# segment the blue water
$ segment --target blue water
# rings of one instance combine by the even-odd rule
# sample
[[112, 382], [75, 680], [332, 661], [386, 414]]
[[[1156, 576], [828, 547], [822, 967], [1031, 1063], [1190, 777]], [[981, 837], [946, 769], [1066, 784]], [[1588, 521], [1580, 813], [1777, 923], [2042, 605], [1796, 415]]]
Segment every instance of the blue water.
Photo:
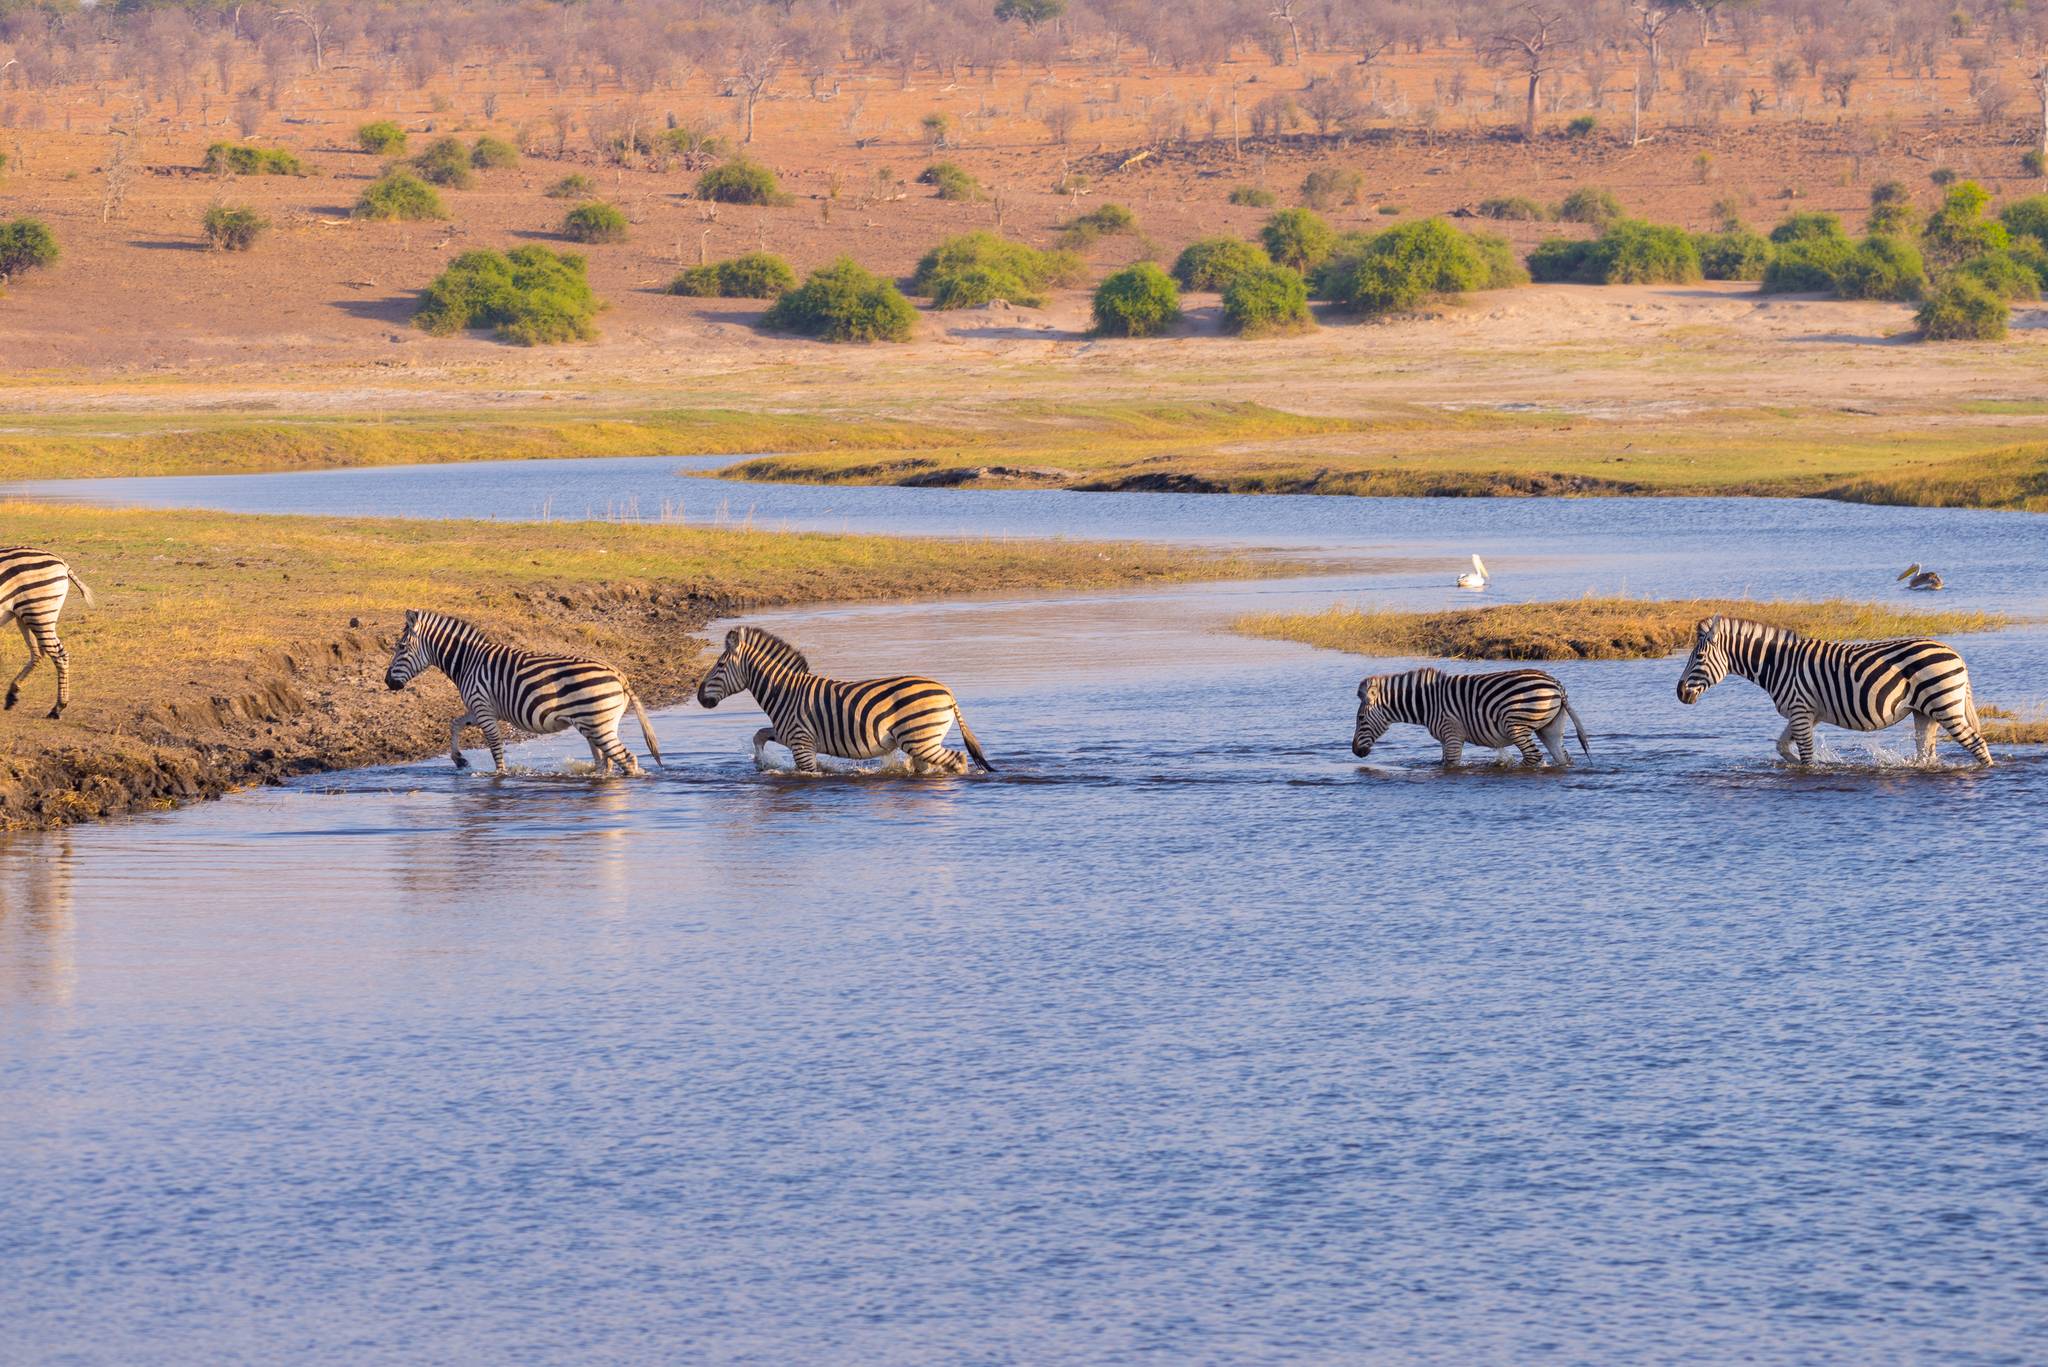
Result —
[[[764, 615], [835, 673], [923, 669], [951, 682], [1001, 773], [965, 782], [756, 774], [745, 702], [656, 714], [670, 770], [646, 781], [597, 783], [570, 772], [580, 739], [525, 744], [509, 779], [455, 774], [445, 761], [327, 777], [163, 815], [0, 843], [0, 1353], [18, 1361], [1525, 1362], [2038, 1362], [2048, 1356], [2048, 1026], [2043, 1025], [2043, 752], [2007, 750], [1990, 773], [1901, 763], [1908, 736], [1829, 737], [1831, 764], [1802, 775], [1774, 763], [1769, 703], [1737, 683], [1680, 707], [1676, 661], [1561, 665], [1594, 749], [1570, 774], [1437, 770], [1428, 737], [1395, 730], [1365, 766], [1346, 751], [1360, 660], [1218, 632], [1233, 613], [1350, 600], [1465, 601], [1443, 584], [1467, 549], [1486, 553], [1501, 598], [1598, 588], [1882, 596], [1907, 558], [1937, 564], [1963, 604], [2037, 610], [2048, 594], [2039, 523], [2022, 517], [1776, 503], [1263, 500], [741, 487], [791, 524], [1034, 534], [1072, 510], [1073, 532], [1286, 545], [1358, 563], [1339, 578], [958, 604], [853, 606]], [[236, 508], [327, 480], [339, 511], [445, 513], [449, 471], [209, 482]], [[649, 482], [701, 487], [650, 464], [461, 469], [464, 499], [498, 489], [512, 517], [529, 475], [603, 504]], [[2033, 628], [1959, 638], [1986, 698], [2038, 701], [2045, 634]]]

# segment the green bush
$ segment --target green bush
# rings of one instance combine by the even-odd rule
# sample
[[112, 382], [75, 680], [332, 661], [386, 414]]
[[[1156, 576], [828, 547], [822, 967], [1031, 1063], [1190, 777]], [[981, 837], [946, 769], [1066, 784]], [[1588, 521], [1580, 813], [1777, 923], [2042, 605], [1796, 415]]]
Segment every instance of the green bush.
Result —
[[1550, 217], [1550, 212], [1545, 206], [1530, 198], [1518, 196], [1492, 198], [1482, 201], [1477, 208], [1478, 215], [1490, 219], [1512, 221], [1544, 221]]
[[912, 277], [912, 291], [930, 297], [939, 309], [974, 307], [999, 298], [1030, 307], [1044, 303], [1044, 287], [1078, 283], [1086, 274], [1085, 263], [1070, 251], [1041, 251], [982, 230], [946, 238], [921, 258]]
[[269, 220], [248, 207], [215, 204], [208, 209], [202, 218], [202, 229], [212, 249], [226, 251], [246, 251], [270, 225]]
[[1975, 281], [1964, 276], [1949, 280], [1931, 293], [1915, 316], [1924, 340], [1996, 340], [2005, 336], [2010, 312], [2008, 305]]
[[788, 202], [788, 197], [782, 193], [774, 173], [766, 167], [742, 157], [736, 157], [718, 166], [707, 170], [697, 179], [696, 192], [698, 198], [722, 203], [768, 205]]
[[1302, 272], [1311, 270], [1330, 254], [1337, 237], [1325, 221], [1311, 210], [1297, 208], [1282, 210], [1272, 215], [1261, 229], [1261, 240], [1271, 261]]
[[1464, 235], [1479, 259], [1483, 270], [1482, 280], [1473, 288], [1483, 291], [1517, 287], [1530, 284], [1531, 276], [1515, 253], [1513, 245], [1506, 238], [1484, 232], [1469, 232]]
[[1773, 249], [1767, 238], [1752, 231], [1738, 228], [1714, 233], [1699, 234], [1693, 239], [1704, 277], [1711, 280], [1761, 281], [1771, 258]]
[[445, 220], [448, 215], [436, 191], [407, 169], [395, 167], [365, 189], [352, 211], [354, 217], [388, 221]]
[[1042, 306], [1046, 297], [1008, 270], [989, 265], [974, 265], [942, 275], [936, 279], [930, 292], [933, 307], [939, 311], [978, 307], [1000, 300], [1028, 307]]
[[1410, 309], [1430, 297], [1517, 283], [1524, 278], [1496, 238], [1483, 245], [1439, 217], [1395, 226], [1356, 245], [1348, 241], [1342, 254], [1333, 253], [1330, 269], [1318, 274], [1319, 285], [1332, 302], [1362, 313], [1379, 314]]
[[1794, 212], [1770, 231], [1770, 242], [1781, 245], [1802, 241], [1827, 240], [1846, 243], [1849, 238], [1836, 214], [1817, 211]]
[[1321, 211], [1341, 204], [1355, 204], [1362, 194], [1365, 182], [1362, 172], [1345, 168], [1317, 168], [1305, 177], [1301, 187], [1301, 194], [1304, 204]]
[[1679, 228], [1622, 218], [1613, 222], [1592, 244], [1580, 268], [1580, 278], [1588, 283], [1615, 284], [1690, 283], [1702, 279], [1702, 267], [1691, 236]]
[[1938, 187], [1946, 187], [1956, 181], [1958, 177], [1956, 172], [1952, 169], [1947, 167], [1940, 167], [1930, 172], [1930, 181]]
[[2011, 239], [2031, 238], [2048, 247], [2048, 195], [2035, 195], [2008, 204], [2001, 213], [2000, 218]]
[[678, 127], [665, 130], [659, 141], [660, 148], [670, 155], [716, 157], [726, 156], [727, 144], [725, 139], [700, 128]]
[[1887, 180], [1872, 188], [1870, 197], [1871, 209], [1866, 228], [1867, 234], [1906, 237], [1914, 232], [1918, 215], [1913, 206], [1909, 188], [1901, 181]]
[[1574, 139], [1583, 139], [1589, 137], [1597, 130], [1599, 121], [1596, 115], [1589, 113], [1574, 116], [1565, 126], [1566, 137]]
[[1236, 237], [1218, 236], [1198, 240], [1184, 249], [1176, 259], [1172, 272], [1181, 288], [1189, 290], [1224, 290], [1238, 275], [1271, 266], [1270, 256], [1260, 247]]
[[1172, 278], [1155, 264], [1143, 261], [1109, 275], [1096, 290], [1093, 300], [1094, 329], [1100, 334], [1134, 337], [1154, 336], [1169, 330], [1181, 317], [1179, 291]]
[[562, 177], [543, 192], [547, 197], [561, 199], [587, 199], [594, 195], [595, 187], [589, 178], [579, 173], [572, 173]]
[[1945, 192], [1943, 205], [1930, 216], [1921, 234], [1922, 247], [1929, 259], [1941, 267], [1953, 266], [1982, 253], [2004, 251], [2009, 245], [2009, 236], [2003, 222], [1985, 218], [1983, 211], [1989, 200], [1989, 193], [1974, 181], [1961, 181], [1950, 185]]
[[1956, 268], [1954, 278], [1973, 280], [1996, 297], [2006, 300], [2037, 300], [2041, 294], [2041, 282], [2031, 264], [2018, 258], [2010, 250], [1985, 253], [1966, 261]]
[[491, 135], [485, 135], [477, 138], [472, 145], [470, 159], [473, 166], [479, 169], [509, 169], [517, 166], [519, 162], [519, 152], [511, 143]]
[[27, 270], [48, 267], [60, 257], [60, 250], [56, 239], [44, 223], [34, 218], [20, 217], [0, 225], [0, 278], [11, 278]]
[[1567, 194], [1553, 215], [1559, 220], [1582, 223], [1600, 228], [1623, 216], [1623, 208], [1615, 195], [1603, 187], [1582, 187]]
[[1309, 308], [1307, 286], [1299, 272], [1267, 262], [1236, 273], [1223, 289], [1223, 313], [1226, 329], [1243, 337], [1254, 337], [1307, 330], [1315, 325]]
[[797, 282], [794, 272], [782, 258], [765, 252], [754, 252], [726, 260], [693, 267], [679, 274], [670, 284], [668, 293], [683, 296], [774, 299], [794, 288]]
[[628, 221], [621, 211], [611, 204], [594, 200], [571, 209], [564, 218], [562, 232], [573, 241], [589, 244], [614, 243], [622, 240], [628, 235]]
[[2016, 238], [2006, 254], [2014, 261], [2032, 272], [2036, 278], [2037, 286], [2044, 292], [2048, 292], [2048, 248], [2038, 239], [2029, 236]]
[[2021, 165], [2025, 174], [2037, 177], [2048, 175], [2048, 155], [2044, 155], [2040, 148], [2028, 150], [2021, 158]]
[[1814, 236], [1785, 242], [1776, 248], [1762, 278], [1760, 289], [1766, 293], [1809, 292], [1834, 293], [1841, 274], [1855, 248], [1846, 237]]
[[974, 201], [981, 197], [979, 183], [959, 166], [949, 161], [942, 161], [927, 166], [917, 177], [919, 183], [935, 186], [937, 199], [953, 201]]
[[394, 122], [387, 120], [380, 120], [361, 125], [356, 131], [357, 142], [363, 151], [377, 155], [393, 156], [402, 155], [406, 147], [408, 135], [405, 130]]
[[1925, 264], [1920, 251], [1907, 240], [1887, 235], [1869, 236], [1851, 252], [1835, 271], [1834, 290], [1840, 298], [1900, 301], [1919, 299], [1926, 282]]
[[462, 253], [427, 289], [413, 322], [430, 333], [444, 336], [475, 328], [492, 327], [501, 339], [529, 346], [594, 338], [594, 315], [604, 307], [587, 285], [585, 258], [574, 253], [556, 253], [538, 245], [527, 245], [504, 254], [484, 249]]
[[457, 189], [468, 189], [474, 182], [470, 153], [457, 138], [442, 137], [434, 140], [420, 153], [413, 158], [411, 164], [416, 174], [423, 180], [433, 185]]
[[1553, 237], [1542, 240], [1527, 257], [1527, 267], [1532, 278], [1539, 283], [1561, 283], [1577, 281], [1594, 245], [1590, 240]]
[[1136, 218], [1129, 209], [1117, 203], [1106, 202], [1062, 226], [1059, 240], [1062, 246], [1071, 249], [1085, 248], [1104, 236], [1130, 233], [1136, 231]]
[[783, 294], [760, 320], [763, 327], [835, 342], [908, 341], [913, 332], [916, 314], [912, 304], [892, 285], [844, 256], [813, 273], [802, 285]]
[[252, 145], [218, 142], [207, 148], [202, 169], [214, 174], [303, 176], [309, 173], [297, 157], [282, 148], [260, 148]]
[[1275, 204], [1276, 198], [1271, 191], [1254, 186], [1240, 185], [1229, 191], [1228, 202], [1233, 205], [1247, 207], [1270, 208]]

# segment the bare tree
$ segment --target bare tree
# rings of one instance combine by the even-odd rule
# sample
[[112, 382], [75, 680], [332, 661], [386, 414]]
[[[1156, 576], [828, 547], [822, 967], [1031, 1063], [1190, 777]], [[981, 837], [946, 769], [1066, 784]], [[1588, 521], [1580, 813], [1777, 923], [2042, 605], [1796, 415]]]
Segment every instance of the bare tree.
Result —
[[730, 68], [743, 105], [743, 143], [751, 144], [754, 139], [756, 107], [764, 90], [774, 79], [783, 65], [786, 47], [784, 40], [765, 25], [749, 24], [737, 34], [729, 55]]
[[1278, 0], [1268, 17], [1285, 25], [1289, 32], [1292, 44], [1292, 60], [1294, 65], [1300, 65], [1302, 60], [1302, 50], [1299, 28], [1295, 11], [1296, 0]]
[[1676, 12], [1655, 0], [1633, 0], [1628, 9], [1629, 37], [1644, 50], [1648, 89], [1642, 93], [1642, 103], [1646, 105], [1653, 100], [1660, 86], [1661, 44], [1664, 29]]
[[329, 21], [326, 15], [319, 10], [297, 9], [279, 10], [273, 17], [274, 23], [295, 23], [303, 27], [311, 39], [316, 70], [324, 70], [324, 53]]
[[1571, 10], [1558, 0], [1527, 0], [1513, 8], [1500, 26], [1482, 37], [1478, 55], [1489, 65], [1511, 69], [1526, 81], [1526, 96], [1522, 132], [1525, 139], [1534, 139], [1542, 81], [1569, 64]]
[[1080, 109], [1072, 102], [1062, 102], [1048, 107], [1039, 117], [1052, 138], [1061, 146], [1070, 142], [1073, 131], [1080, 119]]

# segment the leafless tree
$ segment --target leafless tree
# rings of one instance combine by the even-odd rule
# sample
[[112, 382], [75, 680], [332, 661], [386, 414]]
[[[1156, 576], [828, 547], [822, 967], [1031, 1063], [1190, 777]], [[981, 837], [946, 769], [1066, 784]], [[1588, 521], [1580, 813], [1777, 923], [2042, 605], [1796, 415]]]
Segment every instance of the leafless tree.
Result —
[[779, 72], [785, 60], [786, 43], [773, 29], [759, 23], [749, 23], [738, 32], [729, 54], [729, 69], [742, 101], [743, 143], [750, 144], [754, 141], [756, 108], [762, 94]]
[[1571, 54], [1570, 23], [1573, 12], [1560, 0], [1527, 0], [1510, 10], [1501, 24], [1483, 36], [1478, 47], [1481, 59], [1490, 65], [1510, 69], [1527, 82], [1522, 132], [1525, 139], [1534, 139], [1542, 82], [1568, 64]]
[[273, 17], [273, 22], [281, 24], [296, 24], [304, 28], [311, 40], [316, 71], [324, 70], [325, 44], [328, 32], [329, 17], [322, 9], [288, 9], [279, 11]]
[[1292, 44], [1292, 64], [1299, 66], [1302, 60], [1302, 49], [1299, 26], [1295, 12], [1296, 0], [1279, 0], [1270, 12], [1268, 17], [1284, 25], [1288, 30]]
[[1628, 31], [1630, 39], [1644, 51], [1646, 73], [1638, 87], [1648, 86], [1640, 92], [1642, 104], [1646, 106], [1653, 101], [1660, 88], [1661, 50], [1665, 28], [1676, 12], [1655, 0], [1633, 0], [1628, 9]]
[[1054, 141], [1063, 146], [1070, 142], [1073, 131], [1080, 119], [1080, 108], [1071, 102], [1061, 102], [1048, 107], [1039, 117]]

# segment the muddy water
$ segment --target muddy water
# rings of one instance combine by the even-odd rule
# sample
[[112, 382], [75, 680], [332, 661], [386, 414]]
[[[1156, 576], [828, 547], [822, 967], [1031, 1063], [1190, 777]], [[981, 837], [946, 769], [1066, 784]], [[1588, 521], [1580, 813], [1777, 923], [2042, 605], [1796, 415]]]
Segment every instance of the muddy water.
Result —
[[[669, 772], [603, 785], [567, 773], [581, 742], [534, 741], [502, 781], [421, 764], [247, 794], [188, 811], [0, 845], [0, 1320], [11, 1358], [415, 1360], [421, 1356], [788, 1361], [1482, 1360], [2037, 1361], [2048, 1333], [2040, 830], [2048, 763], [2016, 751], [1990, 774], [1896, 764], [1906, 736], [1833, 739], [1834, 766], [1803, 776], [1771, 764], [1769, 705], [1733, 684], [1680, 708], [1673, 661], [1560, 667], [1593, 735], [1593, 756], [1567, 775], [1435, 771], [1427, 737], [1394, 731], [1367, 767], [1346, 753], [1357, 661], [1215, 632], [1235, 612], [1354, 600], [1450, 602], [1432, 558], [1480, 549], [1512, 597], [1599, 590], [1880, 594], [1908, 557], [1937, 564], [1965, 604], [2036, 610], [2048, 597], [2038, 522], [1995, 515], [1780, 504], [1267, 501], [740, 488], [792, 524], [1032, 534], [1071, 508], [1075, 531], [1282, 544], [1366, 561], [1353, 576], [1147, 593], [782, 613], [768, 619], [834, 672], [921, 667], [954, 682], [1001, 773], [953, 783], [755, 774], [746, 704], [657, 714]], [[2032, 628], [1962, 640], [1986, 696], [2037, 700], [2048, 640]], [[444, 513], [427, 472], [396, 472], [352, 511]], [[628, 495], [610, 468], [584, 470], [592, 509]]]

